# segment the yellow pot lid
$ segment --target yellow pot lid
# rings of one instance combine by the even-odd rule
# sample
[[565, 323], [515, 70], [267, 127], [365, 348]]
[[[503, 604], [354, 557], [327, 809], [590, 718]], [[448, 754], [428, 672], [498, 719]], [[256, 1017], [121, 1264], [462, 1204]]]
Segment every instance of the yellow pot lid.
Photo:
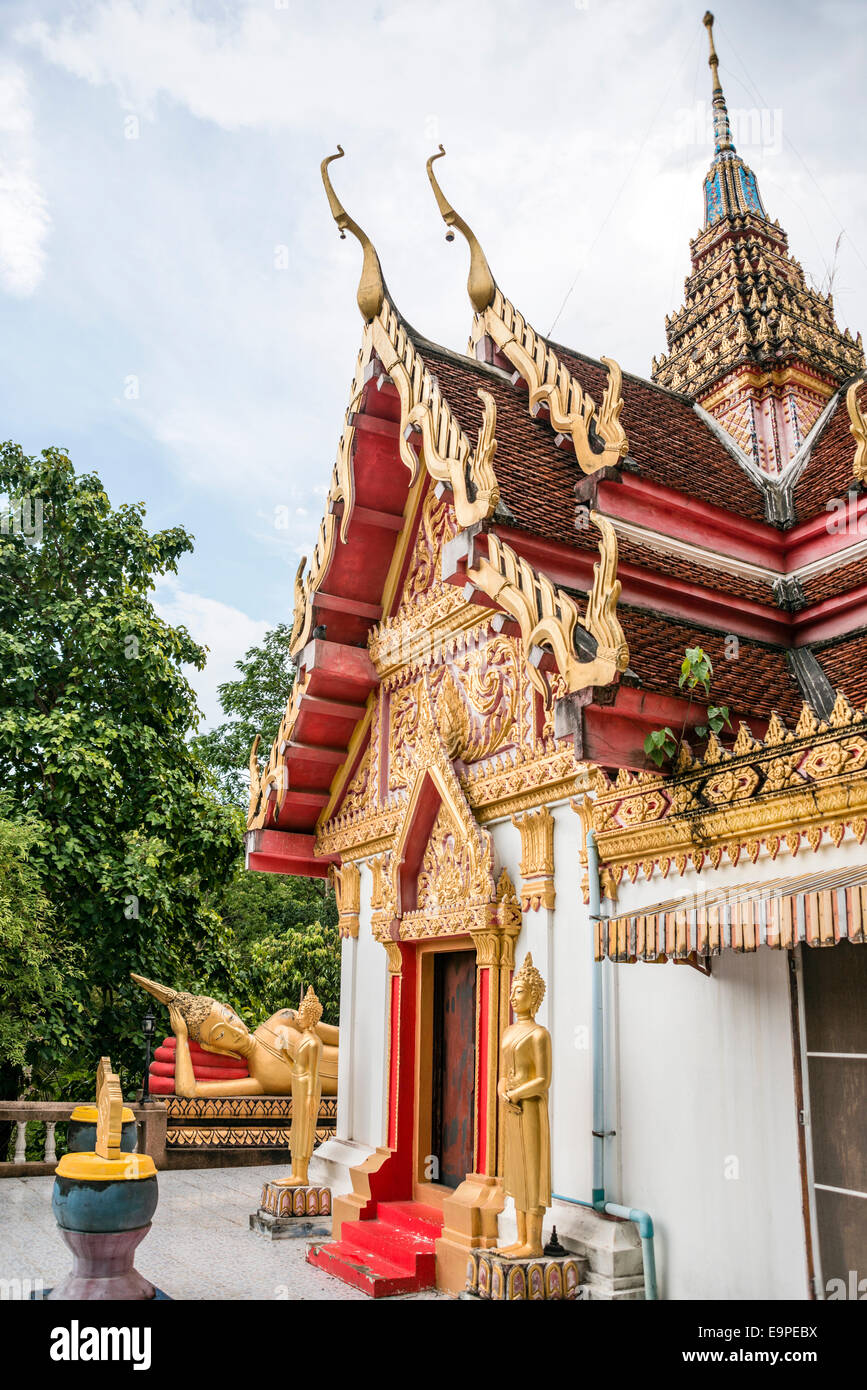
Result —
[[122, 1153], [116, 1158], [104, 1159], [92, 1151], [65, 1154], [57, 1164], [56, 1176], [85, 1181], [140, 1180], [156, 1176], [157, 1171], [151, 1158], [146, 1154]]
[[[76, 1106], [69, 1118], [73, 1121], [96, 1124], [98, 1117], [98, 1111], [96, 1105], [84, 1104]], [[135, 1120], [133, 1112], [125, 1106], [122, 1112], [122, 1124]]]

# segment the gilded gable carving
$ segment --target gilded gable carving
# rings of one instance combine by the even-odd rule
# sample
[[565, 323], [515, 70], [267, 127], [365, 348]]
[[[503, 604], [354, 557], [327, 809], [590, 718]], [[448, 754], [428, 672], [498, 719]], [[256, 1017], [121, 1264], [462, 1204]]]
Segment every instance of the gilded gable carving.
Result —
[[442, 805], [435, 821], [418, 876], [417, 895], [417, 909], [432, 912], [453, 906], [455, 902], [466, 896], [473, 870], [468, 846], [447, 809]]

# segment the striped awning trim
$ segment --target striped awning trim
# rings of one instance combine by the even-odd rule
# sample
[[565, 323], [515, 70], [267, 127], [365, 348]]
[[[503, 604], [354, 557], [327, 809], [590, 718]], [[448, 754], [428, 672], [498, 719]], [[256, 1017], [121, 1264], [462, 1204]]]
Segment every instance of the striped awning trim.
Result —
[[809, 946], [831, 946], [844, 939], [857, 944], [867, 942], [867, 863], [852, 868], [769, 881], [735, 885], [653, 904], [639, 912], [614, 916], [596, 923], [596, 960], [607, 958], [617, 962], [684, 960], [717, 954], [726, 949], [754, 952], [761, 944], [777, 949], [789, 949], [802, 942]]

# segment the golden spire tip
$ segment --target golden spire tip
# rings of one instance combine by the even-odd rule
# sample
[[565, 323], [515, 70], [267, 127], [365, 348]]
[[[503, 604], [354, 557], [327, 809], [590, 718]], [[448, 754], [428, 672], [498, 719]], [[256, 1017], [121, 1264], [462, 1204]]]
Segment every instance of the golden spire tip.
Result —
[[347, 229], [359, 241], [363, 250], [363, 266], [357, 294], [359, 308], [365, 321], [370, 321], [380, 313], [385, 295], [385, 287], [378, 255], [368, 236], [346, 212], [335, 192], [328, 171], [328, 166], [334, 161], [344, 157], [343, 147], [338, 143], [336, 153], [323, 159], [320, 166], [321, 175], [332, 215], [344, 240]]
[[496, 286], [486, 258], [478, 240], [468, 225], [447, 200], [433, 170], [433, 163], [446, 155], [445, 147], [440, 143], [437, 152], [429, 157], [426, 163], [427, 173], [441, 214], [449, 230], [446, 235], [447, 242], [454, 240], [454, 227], [462, 233], [470, 249], [471, 261], [467, 285], [469, 297], [476, 311], [480, 313], [492, 303], [496, 290]]

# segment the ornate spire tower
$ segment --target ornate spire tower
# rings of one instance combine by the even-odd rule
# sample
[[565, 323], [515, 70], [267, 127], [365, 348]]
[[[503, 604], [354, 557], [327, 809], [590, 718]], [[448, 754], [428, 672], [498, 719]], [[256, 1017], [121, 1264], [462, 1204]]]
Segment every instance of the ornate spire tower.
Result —
[[714, 124], [714, 158], [704, 182], [705, 225], [690, 245], [692, 272], [685, 282], [685, 303], [666, 323], [669, 354], [653, 361], [652, 376], [657, 383], [691, 396], [713, 415], [763, 470], [773, 475], [783, 471], [839, 384], [865, 367], [862, 342], [836, 326], [832, 298], [808, 288], [801, 265], [789, 253], [786, 233], [767, 217], [755, 176], [735, 150], [713, 37], [713, 14], [704, 15], [710, 46]]

